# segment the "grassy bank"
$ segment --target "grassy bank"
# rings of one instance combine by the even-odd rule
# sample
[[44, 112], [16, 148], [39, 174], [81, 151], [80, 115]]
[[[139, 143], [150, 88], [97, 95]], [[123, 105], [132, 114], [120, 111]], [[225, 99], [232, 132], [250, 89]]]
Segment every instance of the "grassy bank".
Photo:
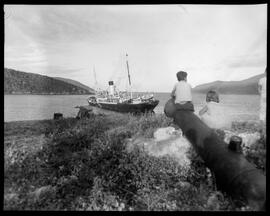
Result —
[[[235, 205], [226, 194], [216, 191], [215, 186], [209, 177], [205, 165], [194, 156], [192, 160], [192, 166], [188, 172], [169, 156], [161, 157], [150, 156], [140, 148], [135, 148], [130, 152], [126, 151], [126, 146], [129, 138], [142, 137], [149, 138], [153, 137], [153, 132], [158, 128], [172, 125], [172, 120], [167, 118], [163, 115], [145, 115], [141, 116], [123, 115], [109, 116], [93, 115], [88, 119], [77, 120], [72, 118], [55, 121], [49, 120], [5, 123], [4, 142], [5, 157], [4, 210], [131, 210], [167, 210], [171, 211], [178, 210], [237, 210], [242, 205]], [[265, 156], [262, 151], [265, 147], [265, 136], [259, 142], [247, 157], [258, 166], [265, 167]], [[243, 130], [248, 126], [239, 124], [234, 126], [236, 130]], [[255, 126], [252, 130], [257, 130]]]

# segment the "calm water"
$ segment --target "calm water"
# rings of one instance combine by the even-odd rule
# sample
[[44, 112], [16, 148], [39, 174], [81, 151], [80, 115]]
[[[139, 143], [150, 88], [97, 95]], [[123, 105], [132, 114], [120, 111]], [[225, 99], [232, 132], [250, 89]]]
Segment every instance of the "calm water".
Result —
[[[4, 122], [12, 121], [31, 120], [52, 119], [55, 112], [63, 113], [64, 117], [75, 117], [78, 111], [78, 109], [74, 106], [83, 105], [87, 105], [87, 95], [4, 95]], [[257, 120], [259, 111], [259, 95], [220, 95], [220, 102], [222, 102], [226, 108], [228, 114], [232, 115], [237, 120]], [[169, 93], [156, 93], [155, 96], [160, 101], [159, 105], [155, 109], [155, 113], [163, 113], [163, 109], [164, 105], [169, 98]], [[193, 94], [193, 102], [195, 106], [195, 113], [197, 113], [203, 106], [205, 102], [205, 94]]]

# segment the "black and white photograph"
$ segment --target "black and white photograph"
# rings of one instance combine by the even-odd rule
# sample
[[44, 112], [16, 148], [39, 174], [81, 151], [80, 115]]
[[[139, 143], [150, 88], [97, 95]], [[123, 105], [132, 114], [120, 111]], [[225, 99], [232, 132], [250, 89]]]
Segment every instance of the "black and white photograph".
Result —
[[4, 130], [3, 211], [9, 211], [163, 211], [207, 212], [220, 211], [233, 212], [266, 211], [266, 134], [267, 42], [267, 3], [255, 4], [99, 4], [93, 5], [3, 4], [4, 32]]

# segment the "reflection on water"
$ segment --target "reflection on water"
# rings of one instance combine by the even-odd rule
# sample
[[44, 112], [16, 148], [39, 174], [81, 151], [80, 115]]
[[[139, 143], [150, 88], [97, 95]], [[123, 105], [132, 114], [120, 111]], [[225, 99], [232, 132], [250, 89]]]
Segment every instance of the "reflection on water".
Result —
[[[52, 119], [55, 112], [59, 112], [63, 113], [64, 117], [75, 117], [78, 111], [74, 106], [87, 105], [87, 95], [4, 95], [4, 121], [36, 120], [43, 119]], [[224, 104], [229, 115], [231, 115], [237, 120], [257, 120], [259, 111], [259, 95], [220, 95], [220, 102]], [[154, 93], [155, 97], [160, 101], [158, 105], [154, 111], [157, 113], [163, 113], [163, 109], [166, 102], [169, 98], [169, 93]], [[205, 100], [205, 94], [193, 94], [193, 101], [195, 108], [195, 114], [204, 106]]]

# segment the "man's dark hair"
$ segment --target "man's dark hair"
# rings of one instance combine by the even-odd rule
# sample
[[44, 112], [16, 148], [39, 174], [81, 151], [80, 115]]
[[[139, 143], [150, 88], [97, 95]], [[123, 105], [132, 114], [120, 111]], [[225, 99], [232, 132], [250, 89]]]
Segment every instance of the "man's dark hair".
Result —
[[187, 76], [187, 73], [183, 71], [180, 71], [176, 74], [178, 81], [185, 80]]

